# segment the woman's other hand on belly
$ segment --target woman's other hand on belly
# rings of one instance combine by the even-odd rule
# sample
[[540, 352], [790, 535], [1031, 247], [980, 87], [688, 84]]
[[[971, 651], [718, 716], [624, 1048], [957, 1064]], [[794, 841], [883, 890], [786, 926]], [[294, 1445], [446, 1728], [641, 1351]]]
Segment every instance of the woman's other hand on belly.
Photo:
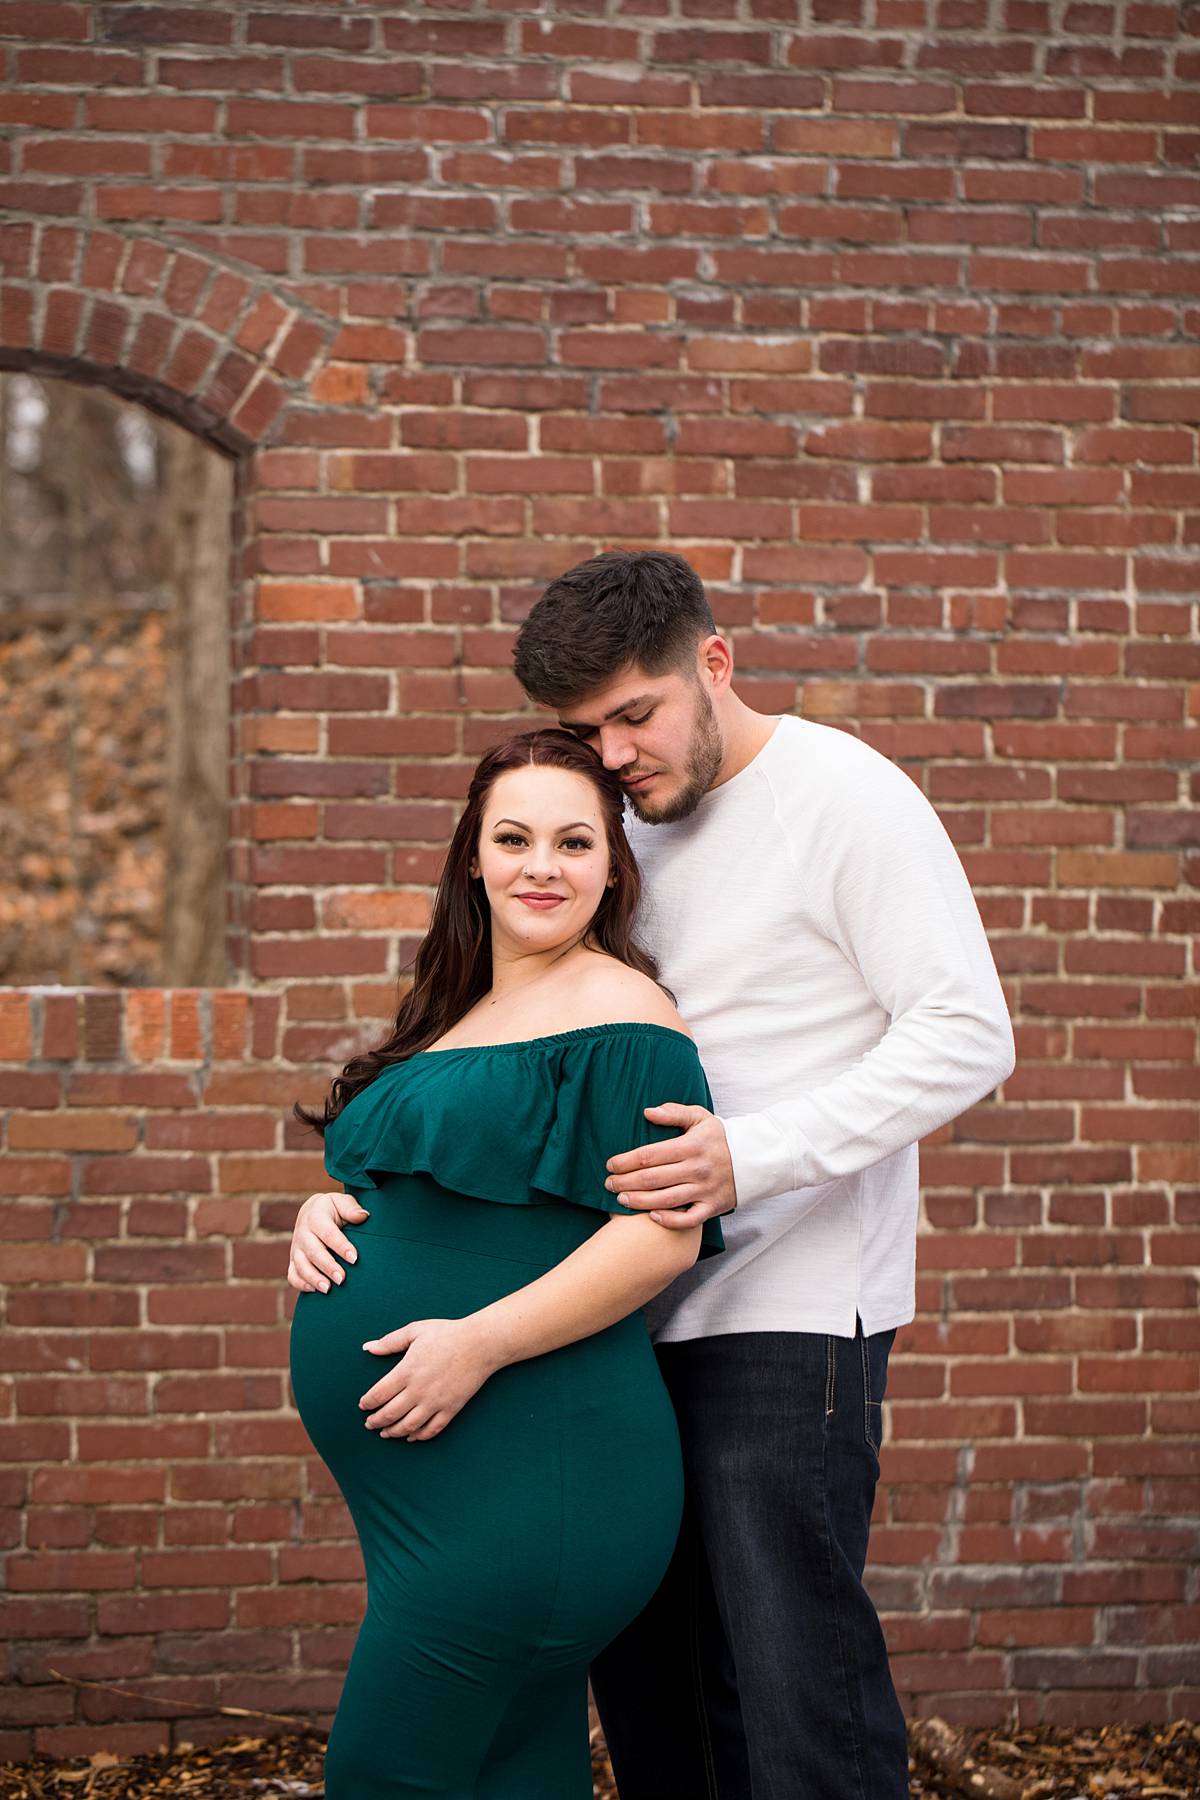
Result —
[[292, 1236], [287, 1274], [288, 1283], [301, 1292], [328, 1292], [331, 1282], [341, 1285], [346, 1274], [336, 1259], [340, 1257], [351, 1264], [357, 1260], [357, 1252], [341, 1228], [343, 1223], [351, 1226], [362, 1223], [370, 1214], [350, 1193], [322, 1192], [311, 1195], [300, 1207]]
[[421, 1441], [437, 1436], [500, 1365], [486, 1331], [473, 1314], [459, 1319], [430, 1319], [415, 1321], [362, 1345], [371, 1354], [401, 1356], [401, 1360], [360, 1398], [360, 1407], [368, 1411], [367, 1427], [379, 1430], [381, 1436]]

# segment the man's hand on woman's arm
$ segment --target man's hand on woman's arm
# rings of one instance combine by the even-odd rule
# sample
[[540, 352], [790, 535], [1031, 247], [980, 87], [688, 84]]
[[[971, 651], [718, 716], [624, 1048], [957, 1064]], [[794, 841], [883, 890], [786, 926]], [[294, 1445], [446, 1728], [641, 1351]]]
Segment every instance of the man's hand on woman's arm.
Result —
[[681, 1230], [734, 1211], [738, 1200], [723, 1120], [699, 1105], [668, 1103], [643, 1109], [652, 1125], [680, 1127], [680, 1136], [644, 1145], [608, 1158], [606, 1186], [626, 1206], [649, 1213], [654, 1222]]
[[311, 1195], [300, 1207], [292, 1235], [287, 1281], [299, 1291], [329, 1292], [331, 1282], [340, 1285], [346, 1274], [336, 1259], [340, 1257], [351, 1264], [357, 1260], [357, 1251], [341, 1229], [342, 1222], [351, 1225], [359, 1224], [370, 1215], [350, 1193], [322, 1192]]

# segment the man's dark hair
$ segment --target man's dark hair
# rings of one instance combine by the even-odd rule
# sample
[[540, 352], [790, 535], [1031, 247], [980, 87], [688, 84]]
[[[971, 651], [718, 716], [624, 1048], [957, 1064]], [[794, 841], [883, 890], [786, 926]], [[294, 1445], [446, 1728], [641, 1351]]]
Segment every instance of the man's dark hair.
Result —
[[702, 582], [693, 568], [680, 556], [664, 550], [609, 550], [588, 559], [553, 580], [532, 608], [519, 633], [514, 652], [515, 674], [529, 696], [544, 706], [559, 709], [610, 680], [632, 663], [654, 676], [675, 668], [690, 669], [697, 643], [717, 630]]

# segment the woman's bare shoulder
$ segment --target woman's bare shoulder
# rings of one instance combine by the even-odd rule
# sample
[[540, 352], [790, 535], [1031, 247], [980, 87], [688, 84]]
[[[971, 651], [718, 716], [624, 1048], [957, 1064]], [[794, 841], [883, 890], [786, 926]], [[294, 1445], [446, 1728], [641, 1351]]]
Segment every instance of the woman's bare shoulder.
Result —
[[657, 1024], [691, 1036], [687, 1026], [668, 996], [652, 978], [606, 954], [596, 953], [579, 970], [571, 992], [572, 1027], [629, 1022]]

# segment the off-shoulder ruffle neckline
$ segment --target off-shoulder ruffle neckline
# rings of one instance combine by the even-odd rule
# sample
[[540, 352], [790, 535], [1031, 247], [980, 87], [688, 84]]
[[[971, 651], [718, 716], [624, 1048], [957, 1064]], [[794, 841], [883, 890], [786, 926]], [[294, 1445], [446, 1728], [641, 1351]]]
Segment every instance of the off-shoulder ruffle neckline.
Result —
[[[606, 1159], [618, 1150], [675, 1135], [676, 1128], [650, 1126], [642, 1107], [662, 1098], [662, 1083], [670, 1083], [678, 1099], [711, 1106], [711, 1096], [693, 1039], [681, 1030], [641, 1019], [577, 1027], [539, 1037], [416, 1053], [387, 1067], [355, 1094], [330, 1122], [324, 1138], [326, 1172], [353, 1193], [373, 1191], [404, 1175], [425, 1175], [453, 1195], [511, 1205], [577, 1204], [607, 1214], [631, 1212], [605, 1185]], [[699, 1254], [713, 1254], [723, 1243], [714, 1220], [705, 1223]], [[453, 1063], [449, 1073], [432, 1068], [442, 1056]], [[386, 1203], [403, 1204], [402, 1190]]]
[[581, 1027], [519, 1040], [507, 1040], [493, 1043], [451, 1046], [441, 1050], [429, 1049], [413, 1053], [408, 1062], [422, 1056], [448, 1056], [480, 1051], [494, 1052], [513, 1051], [543, 1044], [551, 1044], [571, 1039], [608, 1032], [654, 1032], [663, 1033], [694, 1045], [694, 1038], [673, 1028], [646, 1021], [617, 1021]]

